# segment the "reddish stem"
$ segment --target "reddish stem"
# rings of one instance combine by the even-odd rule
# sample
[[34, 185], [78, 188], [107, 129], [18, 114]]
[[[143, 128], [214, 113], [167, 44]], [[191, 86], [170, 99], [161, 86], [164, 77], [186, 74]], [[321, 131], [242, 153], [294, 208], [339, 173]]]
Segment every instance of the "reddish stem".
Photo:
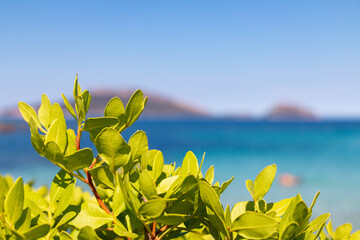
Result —
[[111, 214], [111, 213], [100, 197], [96, 189], [92, 180], [92, 178], [91, 174], [87, 171], [86, 172], [88, 183], [89, 186], [97, 200], [97, 201], [102, 209], [106, 212], [106, 213]]
[[152, 232], [153, 236], [156, 236], [156, 227], [157, 223], [155, 221], [152, 225]]
[[89, 169], [91, 169], [95, 166], [96, 162], [100, 159], [100, 155], [98, 155], [90, 166]]
[[81, 127], [78, 127], [78, 130], [76, 140], [76, 146], [77, 150], [80, 150], [80, 140], [82, 132], [82, 131]]
[[159, 229], [156, 233], [156, 235], [158, 235], [163, 232], [170, 227], [167, 225], [165, 225], [165, 226]]
[[[84, 170], [85, 172], [87, 177], [86, 181], [88, 185], [92, 191], [100, 206], [106, 213], [111, 214], [111, 213], [100, 197], [98, 193], [92, 180], [92, 177], [90, 173], [85, 169]], [[77, 150], [80, 150], [80, 142], [82, 130], [80, 126], [79, 125], [76, 140], [76, 146]], [[92, 166], [92, 168], [95, 164], [98, 158], [96, 158], [93, 163]]]
[[100, 228], [96, 229], [96, 231], [112, 231], [115, 229], [113, 228]]

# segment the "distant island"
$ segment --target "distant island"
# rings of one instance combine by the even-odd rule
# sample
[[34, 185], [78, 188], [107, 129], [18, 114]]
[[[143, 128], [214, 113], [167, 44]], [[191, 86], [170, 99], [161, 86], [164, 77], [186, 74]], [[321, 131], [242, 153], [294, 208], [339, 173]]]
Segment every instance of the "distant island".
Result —
[[306, 109], [295, 105], [285, 104], [279, 104], [270, 110], [270, 112], [266, 115], [265, 119], [267, 120], [274, 121], [312, 121], [317, 119], [317, 117], [313, 113]]

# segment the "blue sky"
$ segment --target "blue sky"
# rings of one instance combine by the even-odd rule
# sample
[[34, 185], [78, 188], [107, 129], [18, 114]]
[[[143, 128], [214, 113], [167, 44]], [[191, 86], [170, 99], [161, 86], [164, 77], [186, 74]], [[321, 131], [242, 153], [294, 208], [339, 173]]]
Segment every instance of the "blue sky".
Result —
[[36, 102], [42, 93], [47, 93], [52, 100], [60, 99], [60, 92], [70, 95], [75, 73], [79, 73], [79, 79], [83, 88], [92, 89], [98, 87], [119, 88], [141, 88], [146, 92], [157, 92], [208, 110], [214, 114], [245, 113], [261, 115], [274, 105], [283, 102], [295, 103], [309, 108], [321, 116], [360, 116], [360, 0], [354, 0], [244, 0], [230, 1], [195, 0], [169, 1], [34, 1], [2, 1], [0, 5], [0, 110], [21, 100]]

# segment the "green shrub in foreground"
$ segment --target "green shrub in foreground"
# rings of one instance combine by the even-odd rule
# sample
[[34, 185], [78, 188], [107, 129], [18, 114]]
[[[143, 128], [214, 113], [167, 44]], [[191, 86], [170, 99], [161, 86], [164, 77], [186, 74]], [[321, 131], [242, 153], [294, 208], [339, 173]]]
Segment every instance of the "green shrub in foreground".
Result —
[[[221, 184], [214, 183], [214, 167], [210, 167], [204, 175], [201, 169], [204, 158], [199, 163], [193, 152], [188, 152], [179, 167], [174, 164], [165, 164], [161, 151], [148, 149], [148, 140], [144, 131], [136, 131], [126, 143], [121, 133], [138, 119], [144, 108], [147, 100], [140, 89], [135, 92], [125, 107], [120, 99], [116, 97], [110, 100], [104, 111], [104, 117], [90, 118], [86, 117], [91, 101], [91, 96], [88, 90], [82, 91], [76, 78], [73, 92], [75, 105], [75, 110], [63, 94], [66, 108], [79, 124], [76, 131], [67, 128], [63, 112], [58, 103], [51, 104], [46, 95], [42, 95], [42, 103], [37, 113], [32, 107], [23, 102], [19, 103], [20, 113], [29, 124], [31, 133], [31, 142], [35, 150], [60, 168], [51, 185], [50, 191], [44, 187], [35, 190], [30, 184], [24, 184], [21, 177], [14, 182], [10, 176], [0, 177], [0, 239], [55, 239], [59, 240], [76, 239], [147, 239], [152, 240], [181, 239], [221, 239], [225, 240], [252, 239], [299, 239], [303, 240], [324, 239], [360, 239], [360, 231], [351, 234], [351, 224], [344, 224], [333, 231], [329, 218], [330, 214], [323, 214], [311, 221], [312, 209], [319, 194], [316, 194], [310, 206], [306, 205], [300, 195], [273, 203], [266, 203], [263, 198], [270, 188], [276, 173], [276, 165], [271, 165], [264, 168], [253, 181], [247, 179], [246, 186], [252, 196], [252, 201], [237, 202], [231, 209], [227, 206], [223, 208], [220, 201], [220, 195], [229, 185], [233, 178]], [[96, 157], [92, 149], [80, 147], [82, 131], [88, 132], [98, 154]], [[92, 194], [75, 186], [77, 180], [89, 186]]]

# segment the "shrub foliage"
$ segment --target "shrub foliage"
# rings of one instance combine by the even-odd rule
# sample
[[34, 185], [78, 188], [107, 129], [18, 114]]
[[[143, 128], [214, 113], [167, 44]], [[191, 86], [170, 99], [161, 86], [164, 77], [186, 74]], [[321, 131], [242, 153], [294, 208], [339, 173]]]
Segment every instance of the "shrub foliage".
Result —
[[[139, 118], [146, 104], [147, 99], [139, 89], [134, 93], [125, 107], [119, 97], [112, 98], [105, 108], [103, 117], [87, 118], [87, 114], [91, 101], [91, 96], [88, 90], [82, 91], [76, 77], [73, 93], [75, 107], [62, 95], [66, 107], [79, 126], [76, 130], [68, 129], [62, 109], [58, 103], [52, 104], [46, 95], [42, 95], [42, 103], [37, 112], [30, 106], [23, 102], [19, 103], [20, 112], [30, 128], [32, 145], [39, 155], [43, 156], [60, 168], [49, 189], [42, 187], [35, 189], [31, 183], [24, 184], [21, 177], [15, 181], [9, 176], [0, 177], [0, 239], [55, 239], [59, 240], [78, 239], [141, 239], [156, 240], [179, 239], [215, 239], [227, 240], [250, 239], [297, 239], [301, 240], [330, 239], [360, 239], [360, 231], [351, 234], [351, 224], [340, 225], [334, 232], [329, 218], [330, 214], [324, 214], [312, 219], [312, 210], [319, 193], [316, 194], [310, 207], [303, 201], [300, 195], [273, 203], [268, 203], [263, 199], [271, 186], [276, 174], [276, 165], [266, 166], [254, 180], [246, 180], [246, 186], [253, 200], [236, 203], [231, 209], [229, 205], [224, 208], [220, 201], [220, 196], [230, 184], [233, 178], [221, 184], [214, 182], [214, 169], [212, 165], [204, 174], [201, 169], [204, 158], [199, 162], [192, 152], [187, 152], [181, 165], [165, 164], [161, 150], [148, 149], [148, 141], [145, 131], [136, 131], [126, 142], [121, 134]], [[88, 132], [95, 148], [81, 148], [80, 144], [83, 131]], [[76, 185], [76, 181], [81, 181], [92, 191], [84, 191]]]

